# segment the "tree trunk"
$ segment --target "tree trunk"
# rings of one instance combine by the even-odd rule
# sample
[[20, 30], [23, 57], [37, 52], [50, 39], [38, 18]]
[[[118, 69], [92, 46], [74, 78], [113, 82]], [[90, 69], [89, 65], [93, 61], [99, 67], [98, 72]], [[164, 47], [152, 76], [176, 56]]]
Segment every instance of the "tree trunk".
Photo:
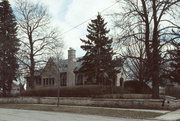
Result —
[[159, 98], [159, 72], [160, 74], [159, 70], [160, 72], [159, 67], [159, 51], [158, 49], [159, 45], [158, 34], [159, 36], [158, 29], [157, 13], [156, 6], [156, 0], [153, 0], [153, 11], [154, 23], [153, 38], [152, 49], [153, 47], [152, 60], [152, 68], [153, 66], [152, 73], [152, 83], [153, 85], [152, 98]]
[[35, 81], [34, 83], [35, 76], [34, 78], [35, 67], [34, 54], [34, 49], [32, 37], [31, 31], [29, 35], [30, 51], [30, 64], [31, 62], [30, 67], [30, 88], [33, 89], [34, 89], [34, 85]]
[[150, 36], [149, 38], [150, 34], [149, 20], [148, 15], [147, 8], [146, 4], [144, 0], [141, 0], [142, 3], [144, 16], [145, 20], [144, 19], [145, 25], [145, 48], [147, 59], [147, 64], [146, 62], [147, 66], [147, 67], [145, 71], [146, 71], [146, 75], [147, 75], [145, 80], [148, 81], [149, 81], [151, 69], [151, 60], [150, 45], [150, 38], [149, 40]]

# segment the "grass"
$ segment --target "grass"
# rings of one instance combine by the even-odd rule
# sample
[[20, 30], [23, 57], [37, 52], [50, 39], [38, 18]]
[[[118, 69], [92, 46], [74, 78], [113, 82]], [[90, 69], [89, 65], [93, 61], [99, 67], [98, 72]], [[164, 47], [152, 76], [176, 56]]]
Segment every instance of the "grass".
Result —
[[97, 115], [104, 116], [116, 117], [125, 118], [143, 119], [152, 118], [162, 115], [160, 114], [162, 113], [148, 112], [139, 111], [121, 110], [108, 109], [100, 108], [94, 108], [82, 107], [68, 106], [64, 106], [62, 105], [58, 107], [54, 105], [50, 105], [32, 104], [0, 104], [0, 108], [20, 109], [29, 110], [47, 111], [60, 112], [74, 113], [83, 114]]

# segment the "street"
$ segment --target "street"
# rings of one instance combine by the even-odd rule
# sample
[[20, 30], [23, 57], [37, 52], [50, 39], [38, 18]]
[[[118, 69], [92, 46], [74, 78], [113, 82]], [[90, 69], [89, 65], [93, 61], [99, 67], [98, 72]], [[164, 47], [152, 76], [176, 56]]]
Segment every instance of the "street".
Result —
[[128, 119], [112, 117], [101, 116], [89, 115], [76, 114], [70, 113], [63, 113], [39, 111], [26, 110], [10, 109], [6, 109], [0, 108], [0, 121], [142, 121], [142, 119]]

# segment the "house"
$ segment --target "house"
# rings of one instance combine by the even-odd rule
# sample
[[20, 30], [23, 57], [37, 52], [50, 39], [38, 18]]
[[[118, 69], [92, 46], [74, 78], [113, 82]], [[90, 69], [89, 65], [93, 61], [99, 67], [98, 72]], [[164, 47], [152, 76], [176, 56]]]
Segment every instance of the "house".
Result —
[[[19, 95], [20, 95], [20, 94], [24, 89], [23, 85], [24, 87], [24, 85], [16, 83], [18, 82], [13, 81], [11, 85], [10, 95], [14, 96]], [[3, 95], [3, 89], [2, 84], [2, 80], [0, 80], [0, 96]]]
[[10, 91], [11, 95], [15, 95], [13, 96], [18, 95], [20, 94], [20, 85], [13, 82], [11, 86], [11, 93]]
[[2, 82], [1, 78], [0, 77], [0, 97], [3, 93]]
[[[87, 80], [87, 78], [84, 73], [80, 72], [79, 71], [79, 70], [82, 66], [82, 62], [76, 61], [79, 59], [74, 55], [76, 55], [76, 51], [74, 49], [70, 48], [68, 51], [68, 59], [66, 60], [57, 61], [56, 59], [52, 58], [49, 59], [45, 66], [42, 70], [35, 71], [34, 78], [34, 82], [33, 80], [34, 85], [34, 89], [46, 89], [54, 87], [58, 87], [58, 84], [63, 87], [70, 87], [74, 86], [85, 85], [89, 84]], [[125, 81], [125, 76], [120, 66], [116, 68], [121, 70], [119, 74], [118, 72], [115, 82], [115, 85], [118, 86], [123, 86], [123, 82]], [[27, 90], [30, 90], [30, 80], [31, 82], [30, 76], [26, 76], [27, 84]], [[96, 82], [92, 83], [90, 84], [96, 84], [94, 83]]]

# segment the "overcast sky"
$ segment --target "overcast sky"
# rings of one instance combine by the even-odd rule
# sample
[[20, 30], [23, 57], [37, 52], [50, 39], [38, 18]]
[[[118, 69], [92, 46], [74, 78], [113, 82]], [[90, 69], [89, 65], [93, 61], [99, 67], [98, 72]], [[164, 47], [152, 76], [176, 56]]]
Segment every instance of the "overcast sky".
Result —
[[[53, 23], [54, 25], [58, 27], [63, 35], [62, 34], [65, 43], [64, 56], [66, 59], [67, 57], [67, 51], [69, 47], [76, 49], [76, 53], [77, 57], [83, 56], [85, 54], [84, 53], [80, 47], [82, 43], [81, 44], [80, 38], [85, 38], [87, 26], [90, 21], [89, 19], [95, 17], [98, 13], [99, 12], [103, 12], [100, 14], [102, 14], [106, 21], [107, 23], [109, 20], [109, 16], [108, 14], [113, 12], [115, 7], [118, 7], [115, 1], [117, 0], [39, 0], [41, 2], [47, 6], [51, 15], [52, 15]], [[75, 29], [72, 29], [72, 28], [82, 23], [87, 20], [89, 20], [83, 24]], [[9, 0], [9, 1], [13, 8], [14, 6], [14, 1], [16, 0]], [[34, 0], [34, 1], [38, 1], [38, 0]], [[71, 29], [73, 30], [69, 31]]]

